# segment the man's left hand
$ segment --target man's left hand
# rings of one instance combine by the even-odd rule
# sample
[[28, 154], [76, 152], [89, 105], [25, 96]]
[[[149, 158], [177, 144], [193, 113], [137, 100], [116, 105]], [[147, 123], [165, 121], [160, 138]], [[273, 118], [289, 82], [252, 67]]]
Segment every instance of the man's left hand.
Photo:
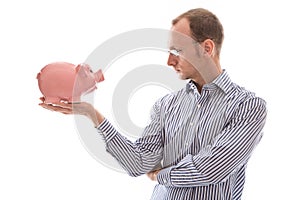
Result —
[[157, 170], [147, 173], [148, 178], [149, 178], [153, 181], [157, 181], [157, 174], [161, 171], [159, 170], [161, 169]]

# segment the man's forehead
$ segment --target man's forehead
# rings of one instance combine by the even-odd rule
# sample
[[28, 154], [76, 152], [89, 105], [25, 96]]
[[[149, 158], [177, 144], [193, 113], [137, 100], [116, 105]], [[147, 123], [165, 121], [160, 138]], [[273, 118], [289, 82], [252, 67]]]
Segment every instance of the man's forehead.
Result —
[[192, 44], [195, 44], [196, 41], [192, 38], [192, 36], [190, 28], [190, 23], [188, 19], [187, 18], [183, 18], [178, 21], [171, 27], [169, 39], [169, 47], [173, 47], [176, 48], [176, 47], [180, 48], [184, 47], [189, 46]]
[[189, 35], [183, 34], [183, 33], [172, 30], [170, 31], [169, 42], [169, 47], [181, 47], [188, 46], [195, 43], [196, 41]]
[[189, 20], [185, 18], [181, 18], [183, 19], [180, 19], [177, 23], [172, 26], [171, 31], [175, 31], [176, 32], [182, 33], [182, 34], [190, 36], [191, 35], [190, 24]]

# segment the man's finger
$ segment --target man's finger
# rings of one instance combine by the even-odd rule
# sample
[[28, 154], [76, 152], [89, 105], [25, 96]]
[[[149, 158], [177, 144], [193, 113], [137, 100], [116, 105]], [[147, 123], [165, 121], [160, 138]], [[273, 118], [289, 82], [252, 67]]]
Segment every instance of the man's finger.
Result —
[[39, 105], [44, 108], [51, 111], [56, 111], [66, 114], [70, 114], [72, 113], [72, 109], [68, 108], [69, 107], [64, 107], [52, 105], [50, 104], [40, 103]]

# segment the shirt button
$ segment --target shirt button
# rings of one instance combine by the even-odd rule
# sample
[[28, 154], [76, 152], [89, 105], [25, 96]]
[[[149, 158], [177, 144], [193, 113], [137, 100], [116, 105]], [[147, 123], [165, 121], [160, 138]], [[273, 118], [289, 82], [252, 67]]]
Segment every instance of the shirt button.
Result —
[[106, 132], [102, 132], [102, 133], [105, 137], [107, 134]]
[[193, 126], [193, 122], [191, 122], [190, 125]]
[[199, 109], [201, 105], [199, 104], [197, 106]]

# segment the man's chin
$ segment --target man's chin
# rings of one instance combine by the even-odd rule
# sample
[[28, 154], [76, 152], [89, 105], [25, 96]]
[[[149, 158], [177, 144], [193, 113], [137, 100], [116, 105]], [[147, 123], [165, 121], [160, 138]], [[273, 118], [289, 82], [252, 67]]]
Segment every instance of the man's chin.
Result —
[[178, 78], [182, 80], [187, 80], [189, 78], [180, 73], [178, 73]]

